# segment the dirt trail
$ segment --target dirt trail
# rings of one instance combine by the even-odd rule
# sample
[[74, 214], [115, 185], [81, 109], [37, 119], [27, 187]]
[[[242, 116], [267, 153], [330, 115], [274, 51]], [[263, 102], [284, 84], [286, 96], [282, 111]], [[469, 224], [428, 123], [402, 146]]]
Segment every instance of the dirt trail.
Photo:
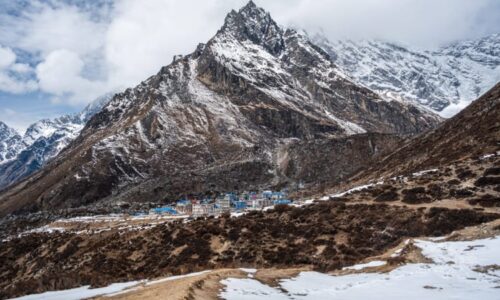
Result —
[[149, 299], [154, 300], [158, 299], [181, 300], [187, 299], [196, 300], [212, 300], [220, 299], [218, 295], [223, 290], [224, 286], [221, 281], [228, 278], [246, 278], [250, 276], [255, 279], [265, 284], [272, 286], [277, 286], [280, 280], [295, 277], [301, 272], [311, 270], [308, 268], [298, 268], [293, 269], [263, 269], [251, 274], [239, 269], [224, 269], [211, 271], [200, 275], [161, 282], [147, 286], [143, 285], [133, 288], [128, 292], [124, 291], [114, 296], [103, 296], [90, 299], [97, 300], [138, 300]]

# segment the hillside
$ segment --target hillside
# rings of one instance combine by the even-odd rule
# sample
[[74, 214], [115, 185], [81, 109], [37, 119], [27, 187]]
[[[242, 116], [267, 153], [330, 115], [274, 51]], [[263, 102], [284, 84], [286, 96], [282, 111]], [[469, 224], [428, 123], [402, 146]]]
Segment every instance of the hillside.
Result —
[[497, 85], [461, 112], [435, 129], [409, 140], [398, 149], [361, 173], [358, 178], [366, 176], [373, 178], [383, 175], [389, 176], [408, 173], [445, 166], [451, 163], [498, 153], [500, 149], [500, 84]]

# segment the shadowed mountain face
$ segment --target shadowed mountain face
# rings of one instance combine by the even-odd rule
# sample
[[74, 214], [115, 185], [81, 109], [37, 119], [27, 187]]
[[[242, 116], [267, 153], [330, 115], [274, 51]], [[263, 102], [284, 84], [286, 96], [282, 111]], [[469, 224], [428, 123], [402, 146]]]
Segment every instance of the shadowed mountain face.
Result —
[[[410, 105], [384, 100], [374, 93], [349, 81], [334, 65], [327, 54], [299, 33], [279, 27], [266, 12], [251, 2], [239, 11], [229, 13], [222, 28], [207, 44], [200, 44], [192, 54], [176, 58], [174, 62], [136, 87], [116, 95], [102, 111], [90, 119], [78, 138], [44, 169], [0, 195], [0, 207], [3, 215], [14, 211], [71, 207], [101, 203], [111, 204], [119, 201], [136, 202], [175, 200], [181, 194], [291, 186], [301, 180], [308, 184], [320, 179], [336, 182], [365, 166], [371, 159], [392, 148], [399, 141], [398, 134], [414, 134], [434, 128], [440, 121], [439, 117]], [[336, 157], [336, 153], [351, 153]]]

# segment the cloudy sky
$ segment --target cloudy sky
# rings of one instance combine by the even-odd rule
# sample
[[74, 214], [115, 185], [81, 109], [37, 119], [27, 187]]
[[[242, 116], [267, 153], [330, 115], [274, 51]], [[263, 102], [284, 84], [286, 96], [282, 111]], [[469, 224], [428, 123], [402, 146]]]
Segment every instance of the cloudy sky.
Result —
[[[135, 85], [158, 71], [161, 66], [169, 64], [173, 55], [191, 53], [198, 43], [207, 41], [223, 23], [224, 17], [231, 9], [237, 9], [246, 4], [246, 0], [0, 0], [0, 120], [20, 130], [36, 120], [78, 111], [86, 104], [102, 94]], [[497, 31], [500, 26], [500, 1], [496, 0], [254, 0], [257, 4], [269, 10], [274, 18], [282, 25], [303, 28], [311, 32], [322, 30], [330, 39], [343, 38], [358, 39], [375, 38], [384, 39], [422, 48], [432, 48], [460, 39], [480, 37]]]

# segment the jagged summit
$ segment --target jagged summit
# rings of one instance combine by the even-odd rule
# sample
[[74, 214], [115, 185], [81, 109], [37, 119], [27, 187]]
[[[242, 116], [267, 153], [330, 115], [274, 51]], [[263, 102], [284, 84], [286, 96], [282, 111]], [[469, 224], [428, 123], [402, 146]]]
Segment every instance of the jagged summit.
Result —
[[4, 122], [0, 121], [0, 132], [2, 132], [2, 134], [9, 134], [13, 135], [18, 134], [16, 130], [12, 128], [11, 128], [6, 124]]
[[253, 42], [262, 46], [267, 50], [274, 55], [278, 54], [282, 51], [284, 46], [283, 35], [283, 31], [279, 26], [272, 18], [269, 12], [257, 6], [254, 2], [250, 1], [247, 5], [242, 8], [237, 12], [234, 10], [228, 14], [225, 20], [225, 24], [219, 32], [219, 34], [227, 34], [239, 40], [249, 39]]

